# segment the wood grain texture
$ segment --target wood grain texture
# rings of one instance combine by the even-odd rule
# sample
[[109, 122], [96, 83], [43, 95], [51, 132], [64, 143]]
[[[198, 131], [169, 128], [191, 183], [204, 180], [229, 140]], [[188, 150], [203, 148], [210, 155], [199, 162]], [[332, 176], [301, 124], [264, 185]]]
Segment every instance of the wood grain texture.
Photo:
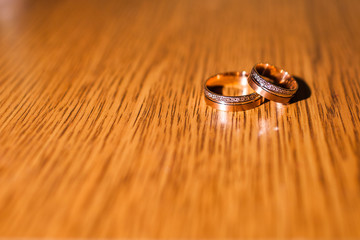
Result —
[[[44, 0], [0, 0], [0, 237], [128, 238], [360, 238], [360, 0], [259, 0], [249, 1], [227, 0], [140, 1]], [[285, 69], [304, 81], [311, 91], [311, 95], [299, 98], [295, 103], [285, 106], [268, 102], [253, 110], [234, 113], [220, 112], [207, 107], [203, 99], [202, 84], [206, 77], [219, 72], [249, 70], [256, 62], [269, 62]]]

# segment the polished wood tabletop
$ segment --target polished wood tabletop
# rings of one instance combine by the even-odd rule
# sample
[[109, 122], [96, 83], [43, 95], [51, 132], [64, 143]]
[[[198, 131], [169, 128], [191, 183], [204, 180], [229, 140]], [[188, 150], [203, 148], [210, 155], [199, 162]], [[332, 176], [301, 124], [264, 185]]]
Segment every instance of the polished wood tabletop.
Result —
[[[279, 238], [360, 239], [360, 0], [259, 0], [251, 1], [229, 0], [184, 0], [180, 1], [154, 0], [107, 0], [0, 0], [0, 238], [63, 238], [224, 239]], [[295, 76], [300, 88], [291, 104], [283, 105], [268, 101], [254, 109], [238, 112], [222, 112], [207, 106], [204, 100], [203, 85], [206, 78], [220, 72], [250, 70], [257, 62], [266, 62], [279, 66]]]

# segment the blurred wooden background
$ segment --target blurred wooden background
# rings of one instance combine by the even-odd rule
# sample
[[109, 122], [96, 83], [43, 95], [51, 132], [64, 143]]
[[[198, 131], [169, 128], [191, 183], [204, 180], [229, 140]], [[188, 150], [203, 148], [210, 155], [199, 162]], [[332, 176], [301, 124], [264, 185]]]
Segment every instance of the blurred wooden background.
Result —
[[[360, 0], [248, 0], [189, 0], [177, 1], [155, 0], [100, 1], [86, 0], [0, 0], [0, 237], [123, 238], [292, 238], [360, 238]], [[302, 92], [294, 103], [286, 106], [268, 102], [256, 109], [236, 113], [218, 112], [206, 106], [203, 98], [202, 83], [205, 78], [218, 72], [250, 70], [259, 61], [272, 63], [283, 68], [303, 80]]]

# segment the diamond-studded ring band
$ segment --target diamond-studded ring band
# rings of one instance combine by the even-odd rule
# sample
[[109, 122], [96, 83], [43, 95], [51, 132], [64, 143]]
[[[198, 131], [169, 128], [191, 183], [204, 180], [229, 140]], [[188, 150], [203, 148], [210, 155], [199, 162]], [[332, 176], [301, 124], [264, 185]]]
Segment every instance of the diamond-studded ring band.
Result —
[[248, 82], [251, 87], [259, 94], [265, 98], [274, 101], [282, 103], [288, 103], [293, 96], [296, 92], [298, 88], [298, 83], [290, 74], [285, 71], [274, 66], [269, 64], [260, 63], [255, 65], [252, 69], [250, 74], [248, 78]]
[[[204, 88], [205, 100], [208, 105], [216, 109], [224, 111], [242, 111], [254, 108], [258, 106], [262, 103], [264, 99], [258, 94], [251, 89], [247, 82], [248, 74], [244, 71], [242, 72], [229, 72], [225, 73], [217, 74], [207, 79], [204, 84]], [[221, 89], [226, 85], [237, 86], [241, 86], [243, 91], [244, 95], [234, 96], [227, 96], [223, 95], [217, 91], [215, 93], [215, 89]]]

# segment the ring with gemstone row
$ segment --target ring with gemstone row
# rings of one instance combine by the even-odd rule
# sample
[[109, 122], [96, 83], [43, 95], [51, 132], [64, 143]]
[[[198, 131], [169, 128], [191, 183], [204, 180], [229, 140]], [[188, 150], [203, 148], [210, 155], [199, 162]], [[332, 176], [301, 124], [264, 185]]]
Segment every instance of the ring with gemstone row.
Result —
[[[254, 108], [258, 106], [263, 102], [264, 98], [258, 94], [249, 86], [247, 81], [248, 75], [245, 71], [241, 72], [229, 72], [225, 73], [217, 74], [207, 79], [204, 84], [204, 88], [205, 100], [208, 105], [216, 109], [224, 111], [242, 111]], [[234, 90], [228, 94], [224, 94], [225, 90]]]
[[259, 94], [265, 98], [277, 102], [284, 103], [288, 103], [294, 95], [298, 89], [298, 83], [290, 74], [285, 71], [274, 66], [269, 64], [259, 63], [254, 66], [251, 71], [248, 78], [248, 82], [251, 87]]

